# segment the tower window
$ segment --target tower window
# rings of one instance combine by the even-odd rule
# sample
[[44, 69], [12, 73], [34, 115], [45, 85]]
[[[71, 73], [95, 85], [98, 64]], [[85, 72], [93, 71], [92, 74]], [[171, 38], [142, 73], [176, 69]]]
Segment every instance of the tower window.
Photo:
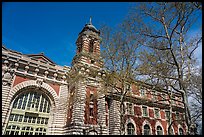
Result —
[[94, 44], [94, 40], [90, 40], [89, 51], [91, 53], [93, 53]]

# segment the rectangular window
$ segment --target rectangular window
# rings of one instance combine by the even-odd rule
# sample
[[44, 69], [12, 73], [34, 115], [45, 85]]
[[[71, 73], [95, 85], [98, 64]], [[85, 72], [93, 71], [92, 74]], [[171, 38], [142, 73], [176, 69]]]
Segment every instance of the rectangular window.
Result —
[[127, 113], [131, 115], [133, 115], [133, 105], [131, 103], [127, 103]]
[[145, 117], [149, 116], [148, 115], [147, 111], [147, 107], [143, 106], [142, 109], [144, 118]]
[[15, 115], [11, 114], [9, 120], [9, 121], [13, 121], [14, 116]]
[[155, 109], [155, 116], [156, 118], [160, 118], [160, 113], [159, 109]]
[[45, 124], [48, 124], [48, 118], [45, 119]]
[[167, 109], [167, 111], [165, 111], [167, 121], [168, 120], [170, 119], [170, 113]]
[[25, 116], [24, 118], [24, 122], [27, 122], [28, 116]]
[[37, 120], [37, 124], [41, 123], [40, 122], [40, 117], [38, 117]]
[[41, 119], [41, 124], [44, 124], [44, 118]]
[[36, 119], [36, 117], [33, 117], [32, 122], [33, 123], [35, 123]]
[[20, 115], [19, 120], [19, 122], [22, 122], [23, 116], [24, 115]]
[[28, 119], [28, 123], [31, 123], [32, 117], [29, 116]]
[[15, 116], [14, 121], [18, 121], [18, 119], [19, 115], [17, 114], [15, 115], [13, 116]]
[[145, 90], [144, 89], [140, 89], [140, 96], [145, 96]]

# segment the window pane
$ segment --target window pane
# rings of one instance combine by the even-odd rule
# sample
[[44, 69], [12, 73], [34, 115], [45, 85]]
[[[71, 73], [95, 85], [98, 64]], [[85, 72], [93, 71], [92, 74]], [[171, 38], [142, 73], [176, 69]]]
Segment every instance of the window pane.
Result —
[[40, 117], [38, 117], [37, 120], [37, 124], [41, 123], [40, 122]]
[[[32, 135], [36, 133], [37, 132], [41, 132], [41, 134], [46, 134], [46, 130], [49, 118], [47, 117], [51, 106], [49, 100], [42, 94], [34, 92], [36, 93], [33, 93], [26, 92], [22, 94], [18, 98], [14, 100], [13, 108], [12, 107], [11, 113], [9, 117], [9, 121], [8, 125], [9, 125], [6, 129], [5, 133], [3, 134], [7, 134], [20, 135], [18, 134], [27, 135]], [[42, 116], [43, 117], [39, 117], [25, 116], [25, 109], [32, 107], [36, 109], [32, 109], [32, 111], [36, 111], [34, 113], [38, 114], [39, 113], [38, 108], [40, 109], [40, 104], [42, 104], [40, 116]], [[38, 131], [31, 127], [36, 127], [35, 123], [37, 124], [41, 124], [42, 128], [38, 129], [41, 131]], [[12, 125], [11, 125], [10, 121], [15, 121], [15, 125], [16, 124], [20, 126]], [[16, 106], [18, 109], [18, 111], [13, 111], [13, 109]], [[15, 112], [19, 112], [19, 114], [12, 114]], [[29, 124], [31, 126], [26, 126]], [[35, 130], [35, 132], [32, 131]], [[21, 122], [23, 121], [24, 123]]]
[[142, 107], [143, 111], [143, 116], [147, 116], [148, 115], [147, 112], [147, 107]]
[[19, 122], [22, 122], [23, 116], [24, 115], [20, 115], [19, 120]]
[[41, 124], [44, 124], [44, 118], [41, 119]]
[[14, 116], [15, 115], [11, 114], [9, 120], [9, 121], [13, 121]]
[[130, 122], [127, 126], [127, 134], [130, 135], [134, 135], [134, 130], [135, 132], [134, 125], [131, 123]]
[[27, 122], [28, 116], [25, 116], [24, 118], [24, 122]]
[[18, 109], [20, 109], [22, 105], [22, 96], [19, 100], [18, 107]]
[[45, 119], [45, 124], [48, 124], [48, 118]]
[[14, 121], [17, 121], [19, 116], [18, 114], [14, 115], [15, 119], [14, 117]]
[[36, 119], [36, 117], [33, 117], [32, 123], [35, 123]]

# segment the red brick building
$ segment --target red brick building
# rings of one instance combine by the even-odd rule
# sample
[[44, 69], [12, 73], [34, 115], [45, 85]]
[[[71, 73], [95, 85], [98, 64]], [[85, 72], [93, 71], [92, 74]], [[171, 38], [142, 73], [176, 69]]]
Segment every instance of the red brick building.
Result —
[[[89, 22], [79, 34], [76, 42], [77, 52], [70, 67], [57, 65], [43, 54], [31, 54], [27, 55], [19, 52], [8, 49], [2, 45], [2, 134], [21, 135], [35, 135], [48, 134], [53, 135], [57, 134], [61, 135], [76, 134], [101, 134], [106, 135], [119, 134], [120, 124], [118, 93], [114, 91], [107, 92], [114, 94], [104, 96], [101, 91], [102, 87], [101, 78], [107, 76], [102, 68], [103, 62], [100, 56], [100, 32]], [[149, 134], [154, 135], [161, 134], [166, 135], [169, 125], [168, 120], [169, 114], [169, 101], [162, 101], [164, 98], [168, 100], [169, 96], [167, 91], [158, 90], [156, 89], [152, 90], [150, 85], [137, 81], [130, 83], [128, 94], [125, 101], [125, 134], [133, 134], [138, 135]], [[183, 99], [181, 95], [177, 93], [173, 93], [172, 117], [173, 123], [171, 127], [172, 133], [176, 135], [181, 134], [186, 134], [187, 128], [184, 116], [184, 108]]]

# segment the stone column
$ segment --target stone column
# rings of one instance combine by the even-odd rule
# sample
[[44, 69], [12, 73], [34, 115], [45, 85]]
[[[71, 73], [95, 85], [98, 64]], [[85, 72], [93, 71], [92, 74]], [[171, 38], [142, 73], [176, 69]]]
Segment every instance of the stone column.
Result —
[[103, 135], [109, 134], [108, 133], [108, 131], [106, 125], [106, 117], [105, 112], [106, 114], [105, 101], [105, 97], [102, 96], [104, 96], [103, 93], [97, 93], [99, 94], [99, 98], [97, 102], [98, 106], [98, 116], [97, 114], [98, 120], [98, 124], [100, 127], [99, 131], [100, 129], [101, 131], [99, 132]]
[[60, 88], [60, 94], [58, 107], [57, 107], [54, 116], [55, 114], [54, 126], [55, 124], [53, 131], [54, 129], [54, 133], [51, 134], [59, 135], [63, 135], [65, 131], [64, 130], [64, 126], [66, 123], [67, 108], [68, 90], [68, 86], [66, 85], [61, 85]]
[[5, 65], [6, 66], [2, 67], [2, 72], [3, 70], [2, 77], [2, 134], [3, 134], [7, 124], [7, 121], [9, 113], [11, 100], [8, 100], [9, 93], [11, 89], [11, 87], [14, 77], [14, 70], [9, 68]]
[[74, 125], [75, 130], [73, 130], [72, 134], [82, 134], [83, 132], [82, 128], [81, 128], [84, 124], [85, 107], [86, 95], [86, 88], [85, 81], [84, 79], [80, 79], [78, 82], [75, 92], [75, 95], [73, 107], [72, 120], [71, 124]]
[[120, 108], [120, 102], [116, 100], [112, 99], [110, 103], [109, 118], [109, 134], [112, 135], [119, 135], [120, 133], [120, 110], [119, 112]]

